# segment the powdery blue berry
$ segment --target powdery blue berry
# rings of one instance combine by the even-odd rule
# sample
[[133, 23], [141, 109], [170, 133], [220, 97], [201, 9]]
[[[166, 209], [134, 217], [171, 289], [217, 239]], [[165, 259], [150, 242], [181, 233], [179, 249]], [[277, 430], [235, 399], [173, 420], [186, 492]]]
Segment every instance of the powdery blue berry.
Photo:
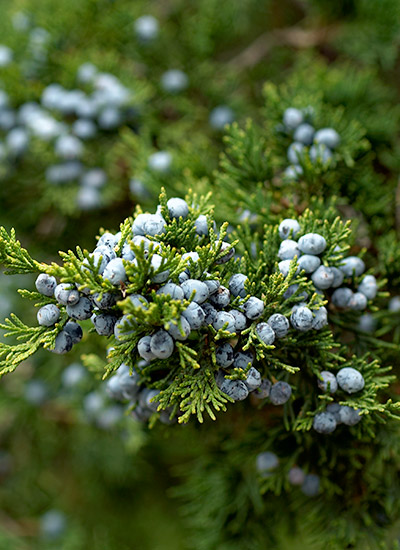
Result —
[[234, 353], [233, 349], [231, 345], [227, 343], [222, 344], [217, 346], [215, 351], [216, 363], [221, 367], [226, 368], [232, 365], [234, 361]]
[[256, 297], [252, 296], [243, 304], [243, 309], [244, 313], [249, 320], [255, 320], [261, 316], [264, 311], [264, 305], [263, 301]]
[[361, 418], [359, 411], [347, 406], [340, 406], [339, 415], [340, 421], [344, 424], [348, 426], [353, 426], [360, 422]]
[[176, 69], [171, 69], [162, 74], [161, 79], [161, 86], [164, 90], [172, 94], [176, 94], [182, 91], [187, 88], [189, 81], [188, 77], [183, 71]]
[[100, 309], [108, 309], [115, 305], [119, 297], [115, 294], [105, 292], [101, 294], [99, 293], [94, 293], [92, 297], [95, 305], [97, 307]]
[[[283, 260], [278, 263], [278, 268], [281, 274], [285, 277], [287, 277], [292, 266], [293, 264], [294, 266], [294, 261], [289, 259], [287, 260]], [[296, 274], [300, 273], [300, 269], [297, 265], [295, 273]]]
[[67, 314], [71, 317], [76, 320], [85, 320], [90, 318], [92, 314], [93, 306], [91, 301], [87, 297], [82, 296], [79, 301], [75, 304], [71, 305], [67, 305], [66, 308]]
[[303, 494], [309, 497], [316, 497], [318, 494], [320, 490], [320, 477], [315, 474], [307, 474], [305, 477], [304, 482], [300, 490], [304, 493]]
[[217, 291], [210, 296], [209, 300], [212, 305], [217, 308], [221, 309], [229, 305], [230, 301], [230, 291], [225, 287], [221, 285], [220, 285]]
[[321, 263], [321, 261], [319, 257], [314, 255], [306, 254], [302, 256], [301, 255], [298, 259], [298, 264], [301, 272], [302, 271], [303, 271], [307, 274], [313, 273], [320, 267]]
[[265, 477], [269, 477], [267, 476], [272, 474], [270, 473], [277, 468], [279, 464], [279, 460], [276, 454], [271, 452], [264, 452], [257, 455], [256, 460], [256, 468], [258, 473]]
[[334, 374], [328, 371], [321, 371], [320, 375], [320, 379], [318, 381], [318, 387], [325, 392], [330, 391], [328, 392], [332, 394], [336, 392], [338, 388], [338, 386], [336, 378]]
[[201, 304], [207, 300], [209, 296], [209, 292], [208, 287], [204, 282], [194, 279], [189, 279], [182, 283], [181, 287], [184, 293], [184, 297], [188, 300], [190, 299], [193, 293], [195, 294], [191, 300], [199, 304]]
[[148, 161], [148, 167], [153, 171], [159, 173], [166, 173], [170, 170], [172, 162], [172, 156], [170, 152], [164, 151], [159, 151], [149, 156]]
[[302, 159], [305, 149], [304, 145], [303, 144], [298, 142], [293, 142], [289, 147], [287, 151], [287, 156], [290, 163], [294, 165], [298, 164], [301, 159]]
[[326, 267], [322, 265], [313, 273], [311, 278], [316, 288], [324, 290], [330, 288], [334, 280], [334, 275], [329, 267]]
[[361, 311], [365, 309], [367, 306], [367, 298], [364, 293], [359, 292], [355, 292], [352, 296], [349, 302], [348, 307], [353, 310], [357, 311]]
[[217, 330], [222, 329], [229, 332], [234, 333], [236, 324], [235, 319], [230, 313], [223, 311], [218, 311], [213, 326]]
[[341, 423], [340, 417], [340, 413], [339, 415], [342, 406], [337, 403], [329, 403], [326, 408], [326, 411], [331, 414], [335, 417], [336, 423], [337, 425]]
[[168, 332], [175, 340], [182, 341], [186, 340], [191, 332], [191, 328], [189, 323], [185, 317], [181, 316], [178, 324], [173, 324], [171, 321], [169, 327]]
[[150, 214], [146, 219], [143, 224], [144, 235], [149, 235], [154, 237], [154, 236], [163, 234], [165, 231], [166, 222], [162, 216], [158, 214], [153, 214], [155, 215]]
[[203, 282], [207, 285], [209, 292], [209, 294], [210, 296], [216, 293], [220, 287], [221, 286], [219, 281], [217, 280], [207, 280]]
[[253, 363], [254, 359], [252, 352], [248, 350], [244, 351], [243, 350], [235, 353], [234, 356], [233, 366], [236, 368], [246, 369], [247, 367]]
[[365, 268], [365, 264], [362, 259], [355, 256], [350, 256], [342, 260], [342, 265], [339, 266], [339, 269], [343, 272], [346, 277], [350, 277], [354, 275], [359, 277], [364, 272]]
[[217, 315], [217, 310], [209, 303], [207, 302], [201, 305], [205, 315], [204, 321], [205, 325], [211, 325], [213, 324], [215, 320]]
[[50, 297], [54, 295], [53, 294], [57, 284], [55, 277], [48, 275], [42, 272], [37, 278], [35, 282], [36, 288], [40, 294]]
[[290, 317], [290, 321], [293, 327], [297, 330], [304, 332], [310, 330], [312, 327], [314, 318], [311, 310], [308, 307], [302, 306], [292, 311], [292, 313]]
[[170, 334], [164, 330], [159, 330], [151, 337], [150, 346], [152, 352], [157, 358], [161, 359], [165, 359], [171, 356], [173, 352], [174, 348], [174, 341]]
[[214, 262], [218, 265], [226, 263], [234, 256], [235, 252], [235, 248], [233, 247], [228, 243], [224, 241], [221, 244], [221, 246], [219, 254], [219, 255], [223, 255]]
[[353, 292], [350, 288], [344, 287], [342, 287], [335, 290], [332, 295], [332, 302], [336, 307], [344, 309], [348, 307], [353, 296]]
[[220, 390], [228, 396], [237, 401], [241, 401], [247, 398], [249, 392], [247, 387], [242, 380], [231, 380], [223, 378], [222, 381], [217, 380], [217, 384]]
[[294, 219], [284, 219], [280, 224], [278, 229], [279, 235], [281, 239], [287, 239], [290, 235], [293, 239], [300, 230], [301, 229], [300, 225], [298, 221]]
[[296, 142], [299, 142], [305, 145], [312, 145], [315, 130], [314, 129], [311, 125], [307, 123], [302, 123], [304, 124], [299, 125], [295, 131], [293, 137]]
[[297, 128], [304, 120], [304, 116], [302, 112], [298, 109], [292, 107], [288, 107], [284, 112], [283, 117], [283, 123], [288, 129], [293, 130]]
[[115, 323], [114, 330], [114, 335], [117, 341], [123, 341], [129, 338], [129, 336], [135, 332], [136, 326], [135, 328], [136, 323], [130, 314], [128, 315], [124, 315]]
[[361, 282], [358, 288], [358, 291], [364, 294], [368, 300], [371, 300], [375, 298], [377, 294], [378, 288], [376, 278], [372, 275], [366, 275]]
[[372, 334], [376, 329], [377, 327], [377, 321], [371, 314], [367, 313], [362, 315], [361, 315], [358, 322], [358, 327], [360, 331]]
[[315, 330], [320, 330], [326, 326], [327, 326], [328, 322], [328, 314], [327, 309], [323, 306], [321, 306], [318, 310], [313, 312], [314, 313], [314, 317], [312, 327]]
[[299, 176], [303, 174], [303, 170], [301, 166], [296, 164], [292, 164], [294, 165], [289, 165], [284, 171], [283, 176], [288, 179], [291, 180], [297, 180]]
[[254, 367], [252, 366], [248, 371], [246, 380], [244, 381], [250, 393], [251, 392], [255, 390], [260, 386], [262, 381], [260, 372]]
[[333, 155], [332, 154], [331, 150], [329, 148], [322, 144], [311, 145], [309, 152], [310, 159], [314, 164], [318, 160], [324, 164], [326, 164], [331, 160]]
[[70, 337], [72, 341], [72, 345], [77, 343], [81, 340], [83, 336], [83, 332], [82, 329], [79, 324], [74, 321], [70, 320], [65, 324], [64, 329], [64, 331], [67, 332]]
[[109, 396], [113, 399], [120, 401], [124, 400], [123, 399], [123, 394], [121, 386], [119, 377], [116, 375], [114, 375], [107, 380], [106, 385], [106, 391]]
[[188, 205], [184, 199], [178, 198], [172, 198], [168, 200], [167, 205], [168, 211], [171, 218], [175, 218], [177, 219], [181, 217], [186, 218], [189, 213], [189, 209]]
[[49, 327], [54, 325], [59, 319], [60, 315], [60, 311], [56, 305], [52, 304], [47, 304], [39, 309], [37, 313], [37, 318], [39, 325]]
[[257, 388], [253, 394], [257, 399], [265, 399], [269, 397], [272, 385], [270, 381], [264, 378], [261, 382], [260, 386]]
[[332, 274], [333, 272], [334, 279], [331, 286], [332, 288], [336, 288], [340, 287], [343, 282], [344, 278], [344, 273], [339, 269], [335, 267], [330, 267]]
[[209, 118], [209, 123], [211, 127], [217, 130], [223, 130], [227, 124], [231, 124], [234, 119], [234, 113], [232, 109], [228, 106], [224, 105], [221, 105], [214, 108], [211, 112]]
[[194, 223], [196, 228], [196, 234], [200, 236], [203, 236], [208, 235], [208, 228], [207, 217], [204, 215], [200, 215], [195, 221]]
[[299, 486], [303, 485], [305, 478], [305, 474], [303, 470], [299, 467], [295, 466], [289, 470], [288, 475], [288, 479], [290, 484], [295, 486]]
[[272, 404], [277, 406], [286, 403], [290, 398], [292, 393], [292, 389], [288, 383], [280, 381], [273, 384], [271, 388], [269, 397]]
[[339, 145], [340, 141], [340, 137], [338, 133], [334, 129], [330, 128], [322, 128], [315, 133], [314, 140], [315, 143], [324, 145], [330, 149], [335, 149]]
[[318, 255], [322, 253], [325, 249], [327, 245], [325, 238], [321, 235], [316, 233], [309, 233], [299, 238], [298, 245], [299, 249], [305, 254]]
[[169, 272], [168, 268], [167, 270], [159, 271], [161, 267], [164, 262], [163, 257], [158, 254], [154, 254], [151, 258], [151, 267], [154, 273], [152, 277], [152, 281], [156, 283], [162, 283], [166, 281], [169, 277]]
[[288, 333], [290, 326], [288, 319], [283, 315], [278, 313], [270, 316], [267, 322], [273, 330], [277, 338], [281, 338], [285, 337]]
[[388, 310], [392, 312], [400, 312], [400, 296], [395, 296], [390, 299], [388, 306]]
[[275, 333], [271, 326], [267, 323], [265, 322], [261, 322], [263, 323], [258, 323], [256, 327], [256, 332], [259, 339], [267, 346], [272, 345], [275, 340]]
[[361, 373], [357, 370], [351, 367], [345, 367], [340, 369], [336, 376], [340, 388], [350, 394], [360, 391], [364, 388], [365, 382], [363, 377]]
[[55, 340], [55, 345], [53, 349], [51, 350], [53, 353], [60, 354], [64, 354], [69, 352], [72, 348], [73, 344], [72, 339], [70, 335], [67, 331], [63, 330], [57, 335], [57, 336]]
[[66, 283], [62, 283], [57, 285], [54, 291], [54, 297], [60, 304], [65, 305], [71, 304], [72, 305], [78, 302], [80, 298], [79, 292], [73, 285]]
[[96, 331], [99, 335], [108, 336], [112, 335], [114, 331], [114, 327], [117, 320], [117, 316], [110, 314], [99, 314], [92, 317], [92, 321], [94, 325]]
[[61, 376], [61, 380], [64, 387], [69, 388], [73, 388], [79, 385], [87, 376], [87, 372], [85, 368], [79, 363], [72, 363], [64, 369]]
[[229, 312], [235, 319], [235, 332], [239, 332], [243, 330], [247, 327], [247, 320], [245, 315], [241, 312], [237, 310], [230, 310]]
[[155, 357], [155, 356], [151, 350], [150, 341], [151, 343], [151, 336], [147, 335], [147, 336], [142, 337], [138, 342], [137, 346], [138, 352], [140, 356], [141, 357], [147, 361], [152, 361]]
[[296, 241], [290, 239], [286, 239], [281, 242], [280, 247], [278, 251], [278, 256], [280, 260], [291, 260], [296, 256], [297, 258], [301, 255]]
[[196, 302], [191, 302], [184, 312], [182, 312], [183, 317], [185, 317], [189, 324], [192, 330], [197, 330], [201, 328], [204, 323], [205, 318], [205, 314], [202, 308]]
[[117, 286], [126, 281], [127, 277], [122, 258], [114, 258], [109, 262], [104, 270], [103, 275], [103, 279], [110, 281], [113, 285]]
[[229, 283], [229, 289], [231, 293], [234, 297], [241, 296], [239, 297], [245, 298], [247, 294], [245, 287], [245, 283], [248, 279], [246, 275], [240, 273], [236, 273], [230, 278]]
[[65, 531], [67, 524], [66, 517], [61, 511], [57, 510], [49, 510], [41, 517], [40, 524], [40, 530], [41, 536], [45, 539], [51, 540], [55, 540], [61, 537]]
[[134, 30], [137, 38], [143, 42], [149, 42], [153, 40], [158, 36], [159, 30], [159, 24], [158, 20], [154, 17], [150, 15], [144, 15], [135, 20], [134, 25]]
[[167, 295], [171, 296], [172, 299], [177, 300], [183, 300], [184, 298], [184, 291], [181, 286], [177, 285], [173, 283], [167, 283], [158, 289], [157, 292], [158, 295]]

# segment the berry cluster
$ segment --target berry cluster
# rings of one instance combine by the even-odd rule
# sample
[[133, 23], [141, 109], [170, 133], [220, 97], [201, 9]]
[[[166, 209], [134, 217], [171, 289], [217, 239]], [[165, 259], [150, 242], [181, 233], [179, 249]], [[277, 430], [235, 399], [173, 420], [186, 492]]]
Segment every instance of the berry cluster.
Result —
[[[303, 494], [309, 497], [314, 497], [318, 495], [320, 488], [320, 479], [318, 475], [314, 474], [306, 474], [303, 469], [298, 466], [292, 466], [287, 473], [287, 479], [291, 485], [300, 487]], [[256, 469], [259, 475], [263, 478], [271, 477], [279, 466], [280, 461], [277, 455], [269, 450], [258, 454], [256, 458]]]
[[302, 162], [306, 155], [312, 163], [320, 162], [324, 165], [328, 165], [333, 156], [333, 151], [340, 145], [340, 135], [332, 128], [324, 128], [316, 130], [312, 124], [313, 110], [310, 106], [302, 110], [290, 107], [284, 111], [283, 120], [282, 131], [290, 136], [293, 141], [287, 151], [287, 156], [290, 164], [285, 171], [285, 176], [290, 179], [296, 179], [303, 173]]

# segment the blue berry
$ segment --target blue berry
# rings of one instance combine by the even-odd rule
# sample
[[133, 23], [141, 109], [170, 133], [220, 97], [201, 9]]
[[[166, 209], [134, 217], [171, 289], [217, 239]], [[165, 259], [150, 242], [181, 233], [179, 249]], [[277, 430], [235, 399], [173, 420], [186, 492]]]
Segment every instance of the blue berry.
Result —
[[164, 359], [168, 358], [172, 355], [174, 348], [174, 341], [172, 337], [164, 330], [159, 330], [151, 337], [150, 346], [152, 352], [156, 357], [160, 359]]
[[331, 414], [335, 417], [336, 423], [338, 426], [341, 422], [340, 417], [340, 414], [339, 414], [342, 407], [342, 406], [337, 403], [329, 403], [326, 408], [326, 411]]
[[[287, 277], [291, 268], [293, 264], [293, 260], [283, 260], [278, 263], [278, 268], [281, 274], [285, 277]], [[300, 272], [300, 268], [297, 266], [295, 273], [297, 274]]]
[[297, 128], [303, 122], [304, 118], [303, 113], [298, 109], [290, 107], [285, 110], [283, 116], [283, 122], [286, 127], [291, 130], [293, 130]]
[[260, 385], [253, 394], [257, 399], [265, 399], [269, 397], [272, 385], [270, 381], [266, 379], [263, 379]]
[[328, 371], [321, 371], [319, 380], [318, 381], [318, 387], [325, 392], [330, 391], [328, 392], [332, 394], [336, 392], [338, 388], [338, 386], [336, 378], [334, 374]]
[[40, 524], [40, 531], [43, 538], [51, 540], [55, 540], [61, 537], [65, 531], [67, 523], [65, 515], [61, 512], [57, 510], [49, 510], [41, 517]]
[[318, 255], [322, 253], [325, 249], [327, 245], [325, 238], [321, 235], [316, 233], [309, 233], [300, 237], [298, 242], [298, 246], [302, 253], [307, 254], [314, 255]]
[[202, 308], [195, 302], [191, 302], [184, 312], [182, 314], [188, 322], [192, 330], [197, 330], [201, 328], [204, 323], [205, 318], [205, 314]]
[[340, 388], [350, 394], [360, 391], [364, 388], [365, 382], [363, 377], [361, 373], [357, 370], [351, 367], [347, 367], [340, 369], [336, 376]]
[[328, 322], [328, 313], [325, 307], [321, 306], [317, 311], [314, 311], [314, 317], [312, 327], [315, 330], [320, 330], [326, 326], [327, 326]]
[[254, 362], [254, 357], [252, 353], [249, 350], [243, 351], [244, 350], [237, 352], [234, 355], [234, 359], [233, 364], [234, 368], [238, 368], [245, 369]]
[[138, 352], [140, 356], [141, 357], [147, 361], [152, 361], [155, 357], [155, 356], [151, 350], [150, 341], [151, 343], [151, 336], [147, 335], [147, 336], [142, 337], [138, 342], [137, 346]]
[[159, 151], [149, 156], [148, 161], [148, 167], [153, 171], [159, 173], [166, 173], [170, 170], [172, 162], [172, 156], [169, 152], [165, 151]]
[[114, 375], [107, 380], [106, 385], [106, 390], [108, 394], [111, 398], [120, 401], [124, 400], [123, 393], [120, 383], [120, 378], [116, 375]]
[[342, 265], [339, 266], [339, 268], [343, 273], [347, 277], [352, 277], [353, 275], [358, 276], [362, 275], [365, 269], [365, 265], [362, 259], [355, 256], [350, 256], [342, 260]]
[[281, 338], [285, 337], [288, 333], [290, 326], [288, 319], [284, 315], [277, 313], [270, 316], [267, 322], [273, 330], [277, 338]]
[[92, 297], [95, 305], [96, 306], [100, 309], [108, 309], [115, 305], [118, 298], [116, 294], [113, 294], [104, 292], [102, 295], [99, 293], [94, 293]]
[[67, 331], [63, 330], [57, 335], [57, 336], [55, 340], [55, 345], [53, 349], [51, 350], [53, 353], [60, 354], [64, 354], [69, 352], [72, 348], [73, 344], [72, 339], [70, 335]]
[[272, 345], [275, 340], [275, 333], [271, 326], [265, 322], [261, 322], [263, 323], [258, 323], [256, 327], [256, 332], [258, 337], [264, 344], [268, 346]]
[[73, 305], [79, 301], [80, 297], [79, 293], [71, 284], [61, 283], [56, 286], [54, 292], [54, 296], [57, 301], [61, 304], [65, 306], [69, 304]]
[[304, 482], [301, 488], [301, 490], [305, 495], [309, 497], [313, 497], [317, 496], [320, 490], [320, 477], [314, 474], [307, 474], [305, 477]]
[[361, 418], [359, 411], [347, 406], [341, 406], [340, 408], [339, 415], [340, 421], [344, 424], [348, 426], [353, 426], [360, 422]]
[[302, 159], [305, 149], [304, 145], [301, 143], [297, 142], [293, 142], [289, 147], [287, 151], [287, 156], [290, 163], [294, 165], [298, 164], [301, 159]]
[[264, 305], [263, 301], [256, 297], [252, 296], [243, 304], [243, 309], [244, 313], [248, 319], [252, 321], [257, 319], [263, 314], [264, 310]]
[[297, 180], [297, 178], [303, 174], [303, 170], [301, 166], [297, 164], [292, 164], [294, 165], [289, 165], [285, 170], [283, 176], [284, 174], [284, 177], [290, 180]]
[[83, 320], [90, 319], [92, 313], [93, 307], [92, 303], [89, 299], [85, 297], [81, 297], [79, 301], [75, 304], [71, 305], [67, 305], [66, 308], [67, 314], [71, 317], [76, 320]]
[[372, 275], [366, 275], [361, 282], [358, 288], [358, 291], [362, 293], [366, 296], [367, 299], [371, 300], [375, 298], [377, 294], [378, 288], [376, 278]]
[[207, 280], [203, 282], [207, 285], [209, 291], [209, 295], [215, 294], [221, 286], [219, 281], [217, 280]]
[[255, 390], [261, 385], [262, 381], [260, 372], [254, 367], [252, 366], [248, 371], [246, 380], [244, 381], [250, 393], [251, 392]]
[[332, 153], [329, 148], [322, 144], [311, 145], [309, 152], [310, 160], [315, 163], [318, 160], [322, 162], [323, 164], [327, 164], [332, 158]]
[[299, 125], [294, 133], [293, 137], [296, 142], [299, 142], [305, 145], [312, 145], [315, 130], [314, 129], [310, 124], [306, 123], [301, 123], [303, 124]]
[[301, 272], [303, 269], [306, 274], [314, 273], [320, 266], [321, 265], [321, 261], [319, 257], [314, 255], [306, 254], [302, 256], [301, 255], [298, 259], [298, 264]]
[[330, 128], [322, 128], [315, 133], [314, 140], [315, 143], [324, 145], [330, 149], [334, 149], [338, 146], [340, 142], [340, 138], [338, 133], [334, 129]]
[[304, 332], [310, 330], [312, 327], [314, 318], [311, 311], [308, 307], [302, 306], [294, 310], [293, 311], [290, 317], [291, 325], [297, 330]]
[[35, 286], [40, 294], [50, 297], [54, 295], [53, 294], [57, 284], [55, 277], [48, 275], [42, 272], [37, 278], [35, 282]]
[[226, 263], [233, 257], [235, 253], [235, 249], [228, 243], [224, 241], [221, 244], [221, 246], [219, 254], [223, 254], [215, 263], [218, 265]]
[[159, 270], [164, 262], [163, 257], [158, 254], [154, 254], [151, 258], [151, 267], [153, 271], [153, 272], [157, 272], [152, 277], [152, 281], [156, 283], [162, 283], [166, 281], [169, 277], [169, 273], [170, 273], [168, 269], [163, 271], [159, 272]]
[[391, 298], [388, 305], [388, 310], [391, 312], [400, 312], [400, 296], [395, 296]]
[[335, 290], [332, 295], [332, 301], [333, 303], [336, 307], [344, 309], [348, 307], [353, 296], [353, 292], [350, 288], [344, 287], [342, 287]]
[[293, 239], [299, 231], [301, 228], [299, 223], [297, 220], [291, 219], [284, 219], [280, 224], [278, 229], [279, 235], [281, 239], [287, 239], [290, 235]]
[[204, 236], [208, 235], [208, 226], [207, 217], [204, 215], [200, 215], [195, 221], [194, 223], [196, 228], [196, 234], [200, 236]]
[[229, 283], [229, 289], [231, 293], [234, 297], [239, 297], [245, 298], [247, 294], [245, 288], [245, 284], [248, 279], [246, 275], [240, 273], [236, 273], [230, 278]]
[[187, 281], [183, 282], [181, 286], [185, 297], [188, 301], [190, 299], [193, 293], [195, 294], [191, 300], [199, 304], [201, 304], [207, 300], [209, 296], [209, 292], [208, 287], [204, 282], [193, 279], [188, 279]]
[[231, 124], [234, 119], [234, 114], [231, 108], [225, 105], [221, 105], [214, 108], [211, 112], [209, 118], [209, 123], [211, 127], [217, 130], [223, 130], [227, 124]]
[[367, 306], [367, 298], [364, 293], [359, 292], [355, 292], [352, 296], [349, 302], [348, 307], [353, 310], [357, 311], [361, 311], [365, 309]]
[[154, 17], [150, 15], [143, 15], [137, 19], [134, 23], [134, 29], [135, 33], [139, 40], [145, 42], [149, 42], [153, 40], [158, 36], [159, 30], [159, 25], [158, 20]]
[[[211, 325], [213, 324], [215, 320], [217, 315], [217, 311], [209, 302], [202, 304], [202, 308], [204, 312], [205, 316], [205, 317], [204, 321], [205, 325]], [[232, 312], [229, 313], [233, 314]]]
[[376, 329], [377, 325], [377, 322], [375, 318], [370, 314], [366, 313], [366, 314], [361, 315], [358, 322], [358, 327], [360, 331], [372, 334]]
[[62, 371], [61, 380], [64, 387], [69, 388], [73, 388], [79, 385], [87, 376], [87, 372], [85, 368], [79, 363], [72, 363]]
[[231, 380], [223, 378], [222, 381], [217, 380], [217, 383], [221, 391], [236, 401], [241, 401], [247, 398], [249, 392], [247, 387], [242, 380]]
[[297, 256], [297, 258], [301, 255], [296, 241], [290, 239], [286, 239], [281, 242], [280, 247], [278, 252], [278, 256], [280, 260], [290, 260]]
[[[185, 296], [184, 295], [184, 291], [182, 287], [173, 283], [167, 283], [159, 288], [157, 291], [158, 296], [159, 295], [167, 295], [171, 296], [172, 299], [177, 300], [183, 300]], [[193, 300], [196, 301], [198, 300]]]
[[213, 326], [217, 331], [222, 329], [229, 332], [234, 333], [236, 325], [235, 319], [229, 312], [221, 311], [217, 313]]
[[110, 314], [100, 314], [92, 316], [92, 321], [94, 325], [96, 331], [99, 335], [108, 336], [112, 335], [114, 331], [114, 327], [117, 320], [117, 316]]
[[225, 287], [221, 285], [220, 285], [217, 291], [210, 296], [209, 300], [212, 305], [217, 308], [221, 309], [229, 305], [230, 301], [230, 291]]
[[271, 388], [269, 397], [272, 404], [278, 406], [276, 405], [281, 405], [287, 402], [290, 398], [292, 393], [292, 389], [288, 383], [280, 381], [273, 384]]
[[295, 466], [289, 470], [288, 475], [288, 479], [290, 484], [295, 486], [299, 486], [303, 485], [305, 478], [305, 474], [303, 470], [299, 467]]
[[189, 209], [188, 205], [184, 199], [178, 198], [172, 198], [168, 200], [167, 205], [168, 210], [170, 218], [175, 218], [177, 219], [181, 217], [186, 218], [189, 213]]
[[186, 318], [182, 315], [179, 320], [179, 324], [174, 324], [170, 321], [168, 332], [175, 340], [182, 341], [186, 340], [191, 332], [191, 328], [189, 323]]
[[268, 477], [271, 473], [271, 472], [277, 468], [279, 464], [279, 460], [276, 454], [271, 452], [264, 452], [257, 455], [256, 460], [256, 468], [259, 474], [260, 474], [264, 477]]
[[324, 290], [330, 288], [334, 280], [334, 275], [329, 267], [326, 267], [322, 265], [313, 273], [311, 278], [316, 288]]
[[64, 329], [64, 331], [67, 332], [71, 339], [73, 344], [79, 343], [83, 336], [83, 332], [82, 329], [79, 324], [74, 321], [70, 320], [65, 324]]
[[161, 80], [161, 85], [164, 90], [169, 93], [176, 94], [182, 91], [187, 88], [189, 81], [188, 77], [183, 71], [176, 69], [172, 69], [167, 71], [162, 75]]
[[46, 384], [40, 380], [30, 380], [26, 385], [24, 395], [26, 401], [32, 405], [39, 406], [45, 402], [48, 397], [48, 388]]
[[331, 286], [332, 288], [336, 288], [340, 287], [343, 282], [344, 278], [344, 276], [343, 272], [339, 269], [335, 267], [331, 267], [330, 269], [333, 274], [334, 278], [333, 282]]
[[247, 320], [245, 315], [239, 311], [237, 310], [230, 310], [229, 313], [234, 317], [235, 321], [235, 332], [239, 332], [243, 330], [247, 327]]
[[59, 319], [60, 315], [60, 311], [56, 305], [52, 304], [47, 304], [39, 309], [37, 313], [37, 318], [39, 325], [49, 327], [54, 325]]
[[226, 368], [232, 365], [234, 361], [234, 353], [233, 349], [231, 345], [227, 343], [222, 344], [217, 346], [215, 351], [216, 363], [221, 367]]
[[136, 329], [135, 322], [132, 318], [132, 315], [123, 315], [116, 323], [114, 327], [114, 335], [117, 341], [123, 341], [129, 338], [130, 335], [135, 333]]
[[161, 215], [157, 214], [151, 215], [150, 213], [144, 222], [143, 226], [144, 234], [147, 235], [153, 236], [164, 234], [165, 230], [166, 223], [164, 219]]

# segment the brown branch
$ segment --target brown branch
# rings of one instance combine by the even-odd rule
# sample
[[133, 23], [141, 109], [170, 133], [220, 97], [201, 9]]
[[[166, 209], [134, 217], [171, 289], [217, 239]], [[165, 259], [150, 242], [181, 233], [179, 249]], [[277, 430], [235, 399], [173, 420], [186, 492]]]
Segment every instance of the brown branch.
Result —
[[236, 68], [243, 69], [255, 66], [258, 63], [276, 46], [289, 46], [298, 49], [304, 49], [314, 47], [330, 41], [337, 32], [338, 28], [332, 26], [315, 29], [306, 30], [299, 27], [290, 27], [269, 31], [261, 35], [243, 51], [229, 61], [229, 65]]

